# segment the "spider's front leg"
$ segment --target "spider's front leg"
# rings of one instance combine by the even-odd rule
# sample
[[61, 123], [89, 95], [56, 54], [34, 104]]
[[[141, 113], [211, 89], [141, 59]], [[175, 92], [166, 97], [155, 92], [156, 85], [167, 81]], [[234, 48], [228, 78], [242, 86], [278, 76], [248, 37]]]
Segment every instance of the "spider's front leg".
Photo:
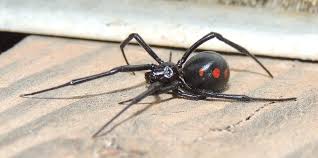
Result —
[[105, 72], [89, 76], [76, 79], [74, 79], [66, 83], [53, 87], [38, 91], [30, 93], [20, 95], [20, 97], [23, 97], [37, 94], [53, 90], [64, 87], [68, 86], [72, 86], [75, 85], [89, 81], [103, 77], [109, 76], [115, 74], [119, 72], [129, 72], [138, 71], [149, 70], [153, 70], [155, 67], [155, 65], [151, 64], [144, 64], [142, 65], [129, 65], [121, 66], [117, 67]]
[[168, 84], [164, 84], [160, 82], [153, 82], [148, 88], [148, 89], [137, 96], [135, 98], [131, 99], [131, 102], [119, 112], [113, 117], [105, 124], [92, 136], [93, 138], [98, 136], [101, 131], [105, 128], [117, 118], [128, 109], [133, 105], [139, 102], [143, 99], [150, 95], [167, 92], [167, 91], [174, 90], [179, 87], [179, 82], [175, 82]]
[[128, 45], [130, 41], [134, 38], [138, 43], [139, 45], [143, 47], [150, 56], [160, 64], [163, 63], [163, 60], [158, 57], [158, 56], [150, 47], [142, 38], [139, 34], [135, 33], [131, 33], [125, 40], [121, 42], [120, 47], [122, 54], [128, 66], [129, 65], [130, 65], [124, 51], [124, 47]]

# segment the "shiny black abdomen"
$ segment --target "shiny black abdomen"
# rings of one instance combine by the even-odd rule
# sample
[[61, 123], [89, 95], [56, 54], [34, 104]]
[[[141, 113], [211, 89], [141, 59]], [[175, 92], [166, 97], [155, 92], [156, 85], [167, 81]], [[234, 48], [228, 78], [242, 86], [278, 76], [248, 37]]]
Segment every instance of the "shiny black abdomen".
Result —
[[226, 87], [227, 83], [229, 79], [230, 73], [228, 65], [224, 58], [219, 54], [214, 52], [208, 51], [210, 52], [202, 52], [190, 58], [185, 64], [183, 68], [183, 74], [185, 82], [192, 88], [197, 89], [202, 89], [211, 90], [215, 92], [219, 92], [223, 91]]

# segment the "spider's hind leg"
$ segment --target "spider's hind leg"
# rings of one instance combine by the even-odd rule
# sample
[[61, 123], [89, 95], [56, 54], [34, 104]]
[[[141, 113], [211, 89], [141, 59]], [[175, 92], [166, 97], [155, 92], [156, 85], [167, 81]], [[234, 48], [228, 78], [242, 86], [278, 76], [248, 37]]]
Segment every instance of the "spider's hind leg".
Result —
[[177, 65], [178, 67], [182, 67], [182, 66], [190, 55], [192, 53], [201, 45], [206, 42], [214, 38], [215, 38], [219, 40], [232, 47], [238, 51], [244, 54], [249, 56], [263, 68], [272, 79], [273, 77], [273, 76], [267, 68], [252, 54], [251, 53], [241, 46], [227, 39], [220, 34], [215, 32], [210, 32], [210, 33], [206, 35], [193, 44], [189, 49], [188, 48], [182, 58], [178, 61]]
[[188, 91], [179, 89], [176, 90], [170, 93], [171, 94], [177, 97], [179, 97], [190, 100], [205, 100], [206, 98], [206, 96], [201, 95], [192, 93]]
[[230, 94], [217, 93], [206, 91], [196, 91], [195, 93], [199, 95], [201, 95], [212, 98], [219, 98], [235, 100], [240, 101], [244, 101], [248, 102], [253, 101], [289, 101], [298, 99], [296, 97], [284, 98], [268, 98], [252, 97], [244, 95]]

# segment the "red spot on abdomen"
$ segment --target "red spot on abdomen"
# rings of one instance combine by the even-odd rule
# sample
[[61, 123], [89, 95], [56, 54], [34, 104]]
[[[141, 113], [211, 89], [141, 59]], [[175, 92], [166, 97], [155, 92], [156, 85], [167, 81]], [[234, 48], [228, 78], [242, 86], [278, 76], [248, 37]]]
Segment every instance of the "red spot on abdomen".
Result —
[[212, 76], [215, 78], [219, 78], [220, 76], [220, 69], [219, 68], [215, 68], [212, 72]]
[[203, 68], [200, 68], [199, 71], [199, 76], [202, 77], [204, 76], [204, 72], [205, 72]]

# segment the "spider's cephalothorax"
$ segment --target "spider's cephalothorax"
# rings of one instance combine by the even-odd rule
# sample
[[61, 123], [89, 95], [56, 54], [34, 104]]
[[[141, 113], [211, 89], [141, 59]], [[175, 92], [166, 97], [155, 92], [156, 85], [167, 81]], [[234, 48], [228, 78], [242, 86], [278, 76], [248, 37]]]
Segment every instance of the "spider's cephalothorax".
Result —
[[183, 76], [186, 83], [192, 88], [197, 89], [201, 89], [210, 90], [214, 92], [220, 92], [224, 90], [225, 89], [230, 76], [229, 66], [228, 65], [224, 58], [219, 54], [209, 51], [211, 52], [202, 52], [192, 57], [184, 64], [183, 69]]
[[[215, 38], [227, 44], [244, 54], [249, 56], [253, 59], [267, 72], [270, 77], [273, 77], [271, 73], [265, 68], [261, 62], [257, 60], [255, 56], [250, 53], [244, 48], [233, 42], [225, 38], [221, 35], [215, 32], [211, 32], [200, 39], [189, 48], [186, 51], [180, 60], [175, 65], [171, 61], [165, 62], [160, 58], [157, 55], [143, 39], [138, 34], [134, 33], [131, 34], [121, 43], [120, 48], [127, 65], [116, 67], [110, 70], [94, 75], [76, 79], [70, 81], [61, 85], [27, 94], [22, 94], [21, 97], [29, 96], [67, 86], [79, 84], [85, 82], [99, 78], [112, 75], [121, 72], [130, 72], [148, 70], [145, 74], [146, 81], [150, 84], [145, 91], [130, 100], [130, 103], [125, 107], [93, 135], [93, 137], [97, 136], [101, 131], [130, 107], [150, 95], [157, 95], [161, 93], [169, 93], [182, 98], [194, 100], [200, 100], [208, 98], [215, 98], [230, 99], [240, 101], [283, 101], [294, 100], [297, 98], [262, 98], [250, 97], [245, 95], [227, 94], [220, 93], [225, 87], [228, 81], [230, 74], [229, 68], [227, 62], [219, 54], [211, 52], [201, 52], [187, 60], [191, 53], [195, 51], [200, 45], [209, 40]], [[134, 38], [158, 64], [153, 64], [131, 65], [129, 63], [124, 52], [124, 47]]]
[[177, 66], [173, 63], [169, 62], [165, 62], [157, 66], [154, 66], [153, 70], [150, 71], [145, 73], [145, 78], [148, 84], [149, 83], [159, 82], [166, 83], [170, 83], [176, 80], [177, 80], [179, 75]]

